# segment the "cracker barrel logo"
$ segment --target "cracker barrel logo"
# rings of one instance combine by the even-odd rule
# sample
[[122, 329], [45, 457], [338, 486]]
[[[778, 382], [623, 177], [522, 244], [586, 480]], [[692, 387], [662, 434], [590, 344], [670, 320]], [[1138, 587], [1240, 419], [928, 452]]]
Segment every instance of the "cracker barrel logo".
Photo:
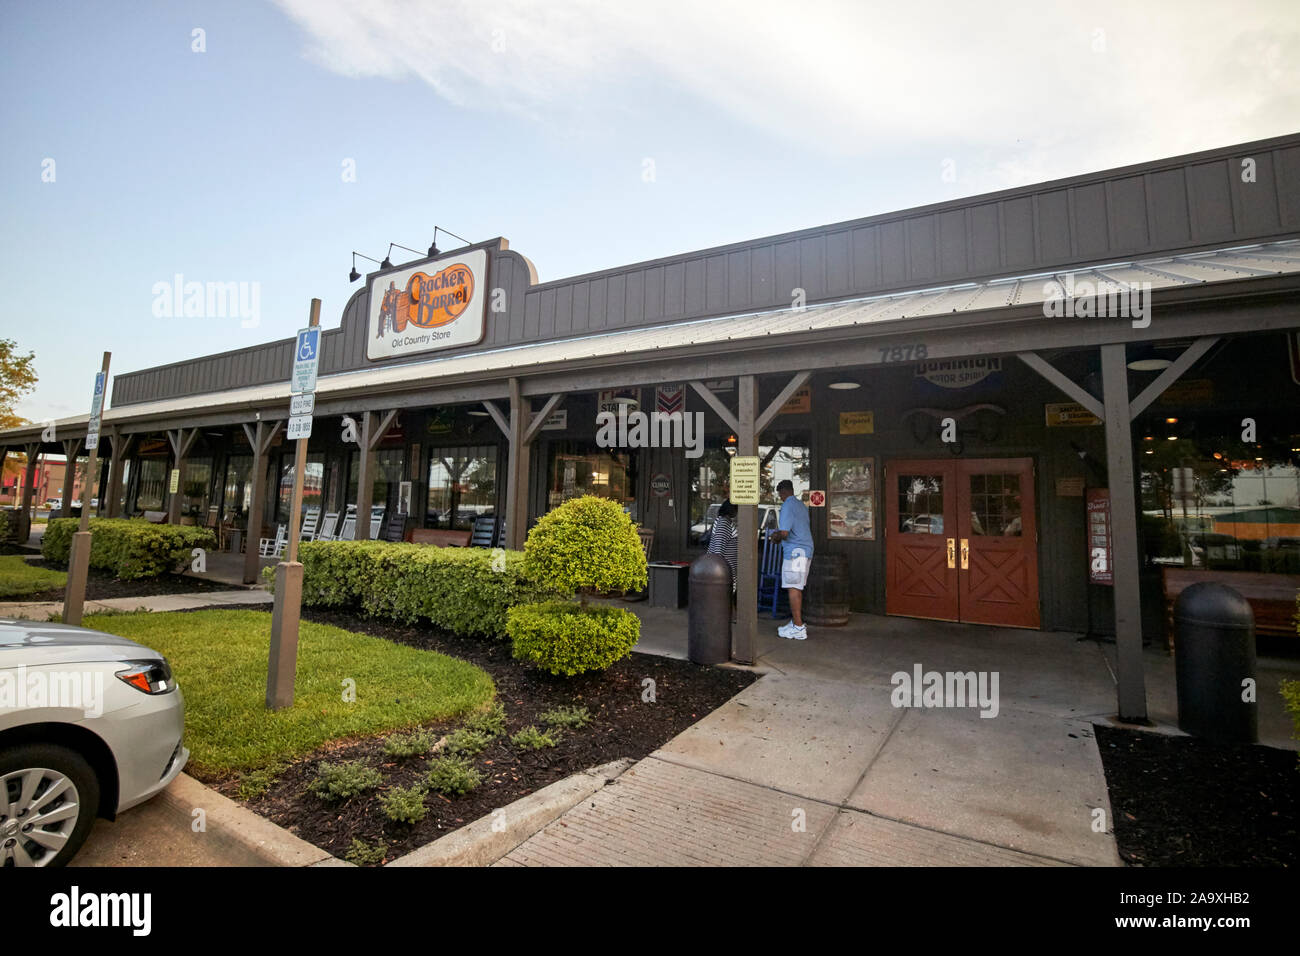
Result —
[[384, 292], [380, 310], [378, 336], [383, 336], [389, 330], [400, 333], [409, 325], [424, 329], [431, 329], [446, 325], [456, 320], [467, 308], [474, 292], [474, 280], [472, 270], [465, 264], [453, 264], [431, 275], [417, 271], [409, 279], [404, 289], [398, 289], [392, 280]]

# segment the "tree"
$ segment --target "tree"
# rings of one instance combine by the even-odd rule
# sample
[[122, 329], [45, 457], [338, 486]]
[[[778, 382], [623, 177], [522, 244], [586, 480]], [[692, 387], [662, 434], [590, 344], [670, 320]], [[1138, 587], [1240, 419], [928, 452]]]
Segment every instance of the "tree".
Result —
[[37, 380], [37, 374], [34, 367], [35, 354], [30, 352], [25, 356], [18, 354], [16, 341], [9, 339], [0, 339], [0, 428], [10, 428], [28, 424], [28, 420], [17, 414], [15, 410], [16, 404], [33, 391]]

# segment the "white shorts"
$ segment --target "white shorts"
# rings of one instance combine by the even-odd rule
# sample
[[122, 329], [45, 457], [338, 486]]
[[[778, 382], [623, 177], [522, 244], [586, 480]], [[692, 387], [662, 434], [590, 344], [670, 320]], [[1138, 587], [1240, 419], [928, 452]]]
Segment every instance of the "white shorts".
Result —
[[781, 584], [782, 588], [804, 589], [807, 579], [811, 563], [811, 558], [800, 555], [793, 558], [783, 560], [781, 568]]

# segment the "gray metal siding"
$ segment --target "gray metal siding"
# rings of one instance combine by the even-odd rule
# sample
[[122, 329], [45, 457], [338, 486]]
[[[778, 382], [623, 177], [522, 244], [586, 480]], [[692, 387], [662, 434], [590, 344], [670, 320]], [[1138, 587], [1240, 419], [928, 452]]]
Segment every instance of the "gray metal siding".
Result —
[[[1290, 237], [1300, 230], [1300, 136], [1280, 138], [755, 240], [532, 286], [526, 261], [494, 240], [480, 245], [489, 251], [486, 345], [504, 346], [587, 333], [789, 306], [795, 289], [802, 288], [809, 303], [1052, 270]], [[289, 376], [291, 339], [214, 356], [211, 360], [117, 375], [113, 388], [113, 406], [276, 382]], [[365, 356], [368, 295], [360, 289], [346, 305], [340, 329], [326, 331], [322, 370], [326, 374], [374, 366]], [[1256, 161], [1255, 182], [1242, 182], [1242, 158]], [[506, 312], [491, 312], [496, 287], [506, 291]], [[438, 354], [474, 351], [479, 345]]]

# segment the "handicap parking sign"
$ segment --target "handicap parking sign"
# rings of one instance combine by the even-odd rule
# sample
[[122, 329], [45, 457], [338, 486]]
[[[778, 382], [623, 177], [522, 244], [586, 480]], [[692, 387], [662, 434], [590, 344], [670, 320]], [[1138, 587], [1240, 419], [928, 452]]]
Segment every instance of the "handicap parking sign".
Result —
[[319, 361], [320, 339], [320, 327], [310, 327], [298, 331], [295, 346], [293, 371], [291, 381], [291, 394], [314, 391]]

